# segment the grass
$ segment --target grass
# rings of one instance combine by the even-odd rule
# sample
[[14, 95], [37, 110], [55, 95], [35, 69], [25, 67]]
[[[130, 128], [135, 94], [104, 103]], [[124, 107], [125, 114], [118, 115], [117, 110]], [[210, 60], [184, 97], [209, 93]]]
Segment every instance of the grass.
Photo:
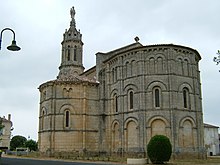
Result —
[[179, 160], [171, 161], [168, 163], [166, 164], [169, 165], [220, 165], [220, 157], [216, 157], [215, 156], [211, 157], [208, 157], [208, 158], [204, 160], [200, 159], [189, 159]]

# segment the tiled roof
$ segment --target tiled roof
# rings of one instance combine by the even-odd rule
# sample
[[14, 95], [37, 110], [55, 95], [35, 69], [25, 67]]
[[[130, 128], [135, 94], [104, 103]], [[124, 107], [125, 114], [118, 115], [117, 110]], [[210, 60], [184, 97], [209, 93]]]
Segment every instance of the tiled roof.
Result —
[[220, 127], [216, 126], [210, 124], [204, 123], [204, 127], [209, 128], [218, 128]]
[[85, 82], [94, 83], [98, 83], [96, 79], [95, 78], [91, 78], [84, 76], [77, 76], [73, 75], [70, 75], [66, 76], [62, 76], [62, 77], [55, 80], [55, 81], [59, 82], [63, 81], [67, 81], [80, 82]]

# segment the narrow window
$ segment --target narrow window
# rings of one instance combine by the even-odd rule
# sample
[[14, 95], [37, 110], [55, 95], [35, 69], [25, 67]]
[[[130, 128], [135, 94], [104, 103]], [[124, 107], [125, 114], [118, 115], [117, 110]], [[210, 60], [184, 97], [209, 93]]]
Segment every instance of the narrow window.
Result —
[[43, 100], [47, 99], [46, 98], [46, 91], [44, 91], [43, 94]]
[[184, 108], [188, 108], [188, 93], [187, 89], [183, 89], [183, 100]]
[[125, 74], [126, 72], [126, 77], [130, 76], [129, 75], [129, 62], [126, 62], [125, 68], [126, 66], [126, 71]]
[[112, 82], [115, 82], [115, 69], [113, 67], [112, 72]]
[[135, 73], [135, 63], [134, 59], [131, 63], [131, 75], [132, 77]]
[[116, 95], [115, 100], [116, 107], [115, 108], [117, 113], [118, 111], [118, 99]]
[[67, 111], [65, 113], [65, 127], [69, 127], [69, 123], [70, 113], [71, 112]]
[[77, 47], [75, 45], [74, 50], [74, 61], [77, 61], [76, 57], [77, 55]]
[[116, 93], [114, 96], [114, 106], [115, 112], [118, 112], [118, 99]]
[[45, 115], [45, 111], [43, 109], [42, 114], [42, 124], [41, 122], [42, 126], [40, 127], [42, 127], [41, 130], [45, 129], [44, 128], [44, 121]]
[[67, 55], [67, 61], [70, 61], [70, 46], [68, 46]]
[[159, 89], [155, 89], [155, 107], [160, 107], [160, 94]]
[[133, 109], [133, 92], [132, 90], [129, 94], [129, 99], [130, 109]]
[[116, 82], [118, 78], [117, 71], [117, 66], [115, 69], [115, 80]]

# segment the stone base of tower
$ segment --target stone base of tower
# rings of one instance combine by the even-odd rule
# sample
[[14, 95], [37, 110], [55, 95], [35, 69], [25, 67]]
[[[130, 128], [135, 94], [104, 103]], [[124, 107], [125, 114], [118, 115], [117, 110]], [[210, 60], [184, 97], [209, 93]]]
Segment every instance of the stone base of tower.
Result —
[[184, 148], [180, 149], [180, 148], [175, 150], [172, 154], [172, 159], [175, 159], [173, 160], [178, 159], [206, 159], [207, 157], [206, 153], [206, 149], [201, 147], [202, 148], [188, 148], [190, 149]]
[[[103, 160], [107, 161], [112, 160], [125, 160], [128, 158], [147, 158], [147, 154], [144, 152], [115, 152], [111, 153], [103, 151], [89, 151], [83, 150], [85, 151], [62, 151], [58, 152], [58, 151], [53, 152], [53, 151], [40, 152], [42, 156], [53, 157], [61, 159], [65, 159], [84, 160]], [[188, 159], [186, 160], [193, 159], [207, 159], [207, 157], [206, 153], [202, 152], [201, 153], [195, 152], [187, 152], [189, 153], [184, 152], [186, 153], [181, 153], [175, 154], [177, 153], [172, 153], [170, 160], [181, 160]]]
[[174, 160], [176, 160], [181, 159], [179, 160], [186, 159], [207, 159], [207, 157], [206, 153], [202, 152], [201, 153], [197, 152], [187, 152], [189, 153], [186, 152], [184, 153], [177, 153], [179, 154], [173, 153], [172, 155], [172, 159]]

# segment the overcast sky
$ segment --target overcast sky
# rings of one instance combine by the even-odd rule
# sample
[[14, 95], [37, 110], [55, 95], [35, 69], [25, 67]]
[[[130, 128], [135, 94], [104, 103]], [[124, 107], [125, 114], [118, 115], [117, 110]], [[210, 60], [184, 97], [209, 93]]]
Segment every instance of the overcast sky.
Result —
[[61, 43], [65, 29], [68, 29], [70, 24], [70, 8], [74, 5], [76, 12], [76, 25], [83, 35], [84, 49], [84, 66], [87, 69], [95, 65], [95, 53], [100, 52], [107, 52], [135, 42], [133, 37], [138, 36], [142, 45], [161, 44], [167, 44], [171, 43], [190, 47], [197, 50], [200, 54], [202, 58], [200, 65], [202, 89], [202, 94], [204, 118], [204, 122], [220, 126], [219, 91], [220, 93], [220, 74], [218, 71], [220, 67], [213, 62], [213, 58], [220, 47], [220, 0], [111, 0], [17, 0], [2, 0], [0, 4], [0, 30], [9, 27], [15, 30], [17, 45], [21, 47], [21, 51], [17, 52], [8, 51], [6, 47], [11, 44], [12, 34], [10, 31], [4, 31], [3, 36], [2, 48], [0, 52], [0, 116], [7, 116], [10, 112], [14, 126], [13, 136], [20, 135], [37, 140], [39, 105], [39, 93], [38, 89], [39, 85], [49, 80], [55, 79], [58, 74], [61, 56]]

